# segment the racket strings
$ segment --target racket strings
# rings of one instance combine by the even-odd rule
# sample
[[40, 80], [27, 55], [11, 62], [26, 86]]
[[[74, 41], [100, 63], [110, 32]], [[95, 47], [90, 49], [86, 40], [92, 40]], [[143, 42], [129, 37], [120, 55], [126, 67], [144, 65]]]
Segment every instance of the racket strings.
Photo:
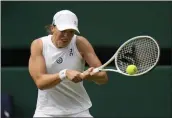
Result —
[[158, 54], [159, 49], [158, 48], [157, 44], [152, 40], [148, 38], [137, 38], [139, 39], [132, 40], [125, 45], [118, 53], [117, 58], [117, 66], [122, 72], [126, 73], [126, 70], [127, 66], [133, 64], [137, 66], [138, 70], [137, 74], [142, 73], [146, 71], [153, 66], [157, 62]]

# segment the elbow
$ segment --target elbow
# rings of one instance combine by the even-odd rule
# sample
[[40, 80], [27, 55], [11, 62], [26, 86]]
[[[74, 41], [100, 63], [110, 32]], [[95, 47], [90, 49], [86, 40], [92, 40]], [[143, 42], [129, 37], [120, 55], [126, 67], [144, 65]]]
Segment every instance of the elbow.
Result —
[[36, 82], [36, 84], [37, 88], [41, 90], [45, 90], [44, 84], [43, 86], [40, 82]]
[[108, 82], [108, 78], [105, 78], [102, 84], [107, 84]]
[[101, 85], [107, 84], [108, 82], [108, 78], [106, 74], [103, 78], [96, 82], [96, 84]]
[[99, 85], [103, 85], [108, 83], [108, 80], [109, 79], [105, 78], [104, 79], [96, 83]]
[[46, 88], [42, 81], [39, 79], [38, 78], [35, 82], [37, 88], [41, 90], [45, 90]]
[[103, 79], [101, 83], [101, 85], [109, 83], [108, 82], [108, 77], [106, 73], [103, 74]]
[[37, 86], [37, 88], [41, 90], [45, 90], [45, 88], [41, 86]]

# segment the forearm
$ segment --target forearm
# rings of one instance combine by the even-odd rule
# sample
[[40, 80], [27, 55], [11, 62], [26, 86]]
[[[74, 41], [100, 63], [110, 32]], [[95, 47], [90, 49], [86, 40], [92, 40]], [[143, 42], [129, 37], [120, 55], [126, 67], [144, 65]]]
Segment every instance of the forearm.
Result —
[[108, 77], [106, 73], [107, 72], [100, 72], [88, 78], [88, 80], [94, 81], [95, 83], [100, 85], [103, 84], [107, 83], [108, 79]]
[[42, 90], [54, 87], [55, 86], [61, 82], [61, 78], [60, 80], [59, 75], [58, 73], [54, 74], [44, 74], [39, 77], [36, 82], [38, 88]]

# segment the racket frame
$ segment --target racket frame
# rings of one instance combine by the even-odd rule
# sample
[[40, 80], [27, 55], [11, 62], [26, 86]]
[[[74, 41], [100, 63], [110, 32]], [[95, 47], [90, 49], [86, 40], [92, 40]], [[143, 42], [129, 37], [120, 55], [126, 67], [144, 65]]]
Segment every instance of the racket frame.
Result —
[[[144, 74], [148, 72], [154, 68], [157, 64], [159, 60], [160, 54], [160, 49], [158, 44], [156, 40], [150, 36], [146, 35], [142, 35], [140, 36], [136, 36], [128, 40], [122, 44], [111, 58], [105, 63], [101, 66], [94, 69], [93, 72], [97, 73], [96, 72], [106, 71], [117, 72], [127, 76], [139, 76]], [[155, 63], [147, 70], [141, 73], [137, 74], [130, 75], [121, 71], [118, 66], [117, 63], [117, 56], [120, 50], [127, 44], [131, 41], [134, 40], [135, 40], [139, 38], [148, 38], [152, 40], [153, 40], [156, 45], [158, 49], [158, 55]], [[113, 61], [114, 59], [115, 61], [115, 65], [117, 69], [116, 70], [114, 69], [105, 69], [105, 67]]]

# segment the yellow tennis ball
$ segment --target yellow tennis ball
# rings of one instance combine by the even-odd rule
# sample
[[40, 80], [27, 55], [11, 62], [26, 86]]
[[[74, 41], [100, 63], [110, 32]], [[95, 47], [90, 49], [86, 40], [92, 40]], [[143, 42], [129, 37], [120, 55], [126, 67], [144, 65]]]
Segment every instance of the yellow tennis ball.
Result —
[[128, 65], [126, 69], [126, 72], [130, 75], [136, 74], [137, 72], [137, 67], [134, 65]]

